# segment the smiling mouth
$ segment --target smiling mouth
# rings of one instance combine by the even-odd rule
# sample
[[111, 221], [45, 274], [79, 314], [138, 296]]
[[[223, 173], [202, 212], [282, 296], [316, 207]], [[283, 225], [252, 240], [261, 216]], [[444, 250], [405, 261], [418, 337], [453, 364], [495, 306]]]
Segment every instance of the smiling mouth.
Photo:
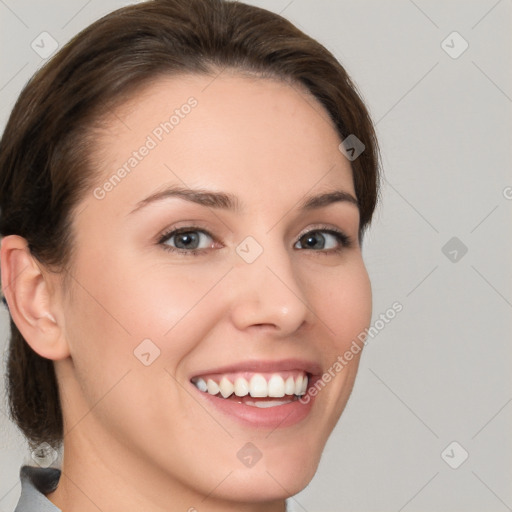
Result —
[[276, 407], [297, 401], [307, 391], [309, 379], [308, 373], [302, 370], [293, 370], [268, 373], [260, 372], [238, 372], [194, 377], [191, 381], [201, 392], [224, 399], [255, 407], [264, 408]]

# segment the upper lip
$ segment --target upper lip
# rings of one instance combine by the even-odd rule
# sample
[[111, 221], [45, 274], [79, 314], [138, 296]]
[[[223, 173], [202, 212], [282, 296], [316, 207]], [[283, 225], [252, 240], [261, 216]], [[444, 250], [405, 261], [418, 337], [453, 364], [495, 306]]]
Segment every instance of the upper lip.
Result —
[[301, 370], [314, 376], [321, 374], [321, 368], [319, 364], [305, 359], [289, 358], [290, 359], [272, 360], [251, 360], [234, 363], [220, 367], [206, 369], [196, 373], [190, 377], [192, 378], [210, 374], [232, 373], [239, 372], [260, 372], [264, 373], [291, 370]]

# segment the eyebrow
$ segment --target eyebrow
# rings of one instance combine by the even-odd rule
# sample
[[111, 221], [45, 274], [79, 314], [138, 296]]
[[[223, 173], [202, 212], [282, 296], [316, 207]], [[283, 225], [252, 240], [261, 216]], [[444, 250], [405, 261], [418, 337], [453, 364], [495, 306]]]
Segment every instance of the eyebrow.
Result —
[[[186, 188], [179, 186], [172, 186], [156, 192], [138, 202], [133, 210], [129, 214], [136, 212], [148, 205], [157, 202], [173, 197], [177, 197], [209, 208], [222, 209], [239, 213], [243, 211], [243, 204], [238, 197], [230, 193], [211, 191], [203, 189], [196, 189]], [[308, 196], [299, 202], [298, 206], [299, 210], [308, 211], [321, 208], [336, 203], [342, 202], [352, 204], [359, 208], [359, 201], [351, 194], [342, 190], [335, 190], [312, 196]]]

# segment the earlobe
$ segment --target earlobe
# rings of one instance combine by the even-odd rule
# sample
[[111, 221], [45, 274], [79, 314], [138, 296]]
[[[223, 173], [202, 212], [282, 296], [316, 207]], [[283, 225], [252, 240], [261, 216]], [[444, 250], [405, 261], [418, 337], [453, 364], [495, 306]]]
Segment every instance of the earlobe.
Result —
[[10, 314], [23, 337], [35, 352], [48, 359], [56, 360], [63, 359], [69, 356], [69, 350], [61, 328], [51, 307], [59, 307], [55, 302], [48, 276], [44, 272], [30, 251], [26, 239], [17, 235], [9, 235], [2, 239], [0, 254], [1, 275], [2, 289], [8, 304]]

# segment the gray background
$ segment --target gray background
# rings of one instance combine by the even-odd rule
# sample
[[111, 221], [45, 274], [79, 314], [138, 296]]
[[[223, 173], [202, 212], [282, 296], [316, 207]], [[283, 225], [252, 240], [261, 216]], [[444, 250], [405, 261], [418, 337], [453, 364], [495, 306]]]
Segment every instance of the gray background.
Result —
[[[368, 511], [512, 511], [512, 419], [511, 352], [512, 286], [511, 243], [512, 214], [511, 134], [512, 116], [512, 4], [510, 0], [437, 1], [254, 0], [247, 2], [279, 12], [322, 43], [338, 57], [359, 86], [376, 123], [382, 151], [384, 174], [382, 201], [363, 249], [374, 290], [374, 320], [397, 300], [404, 308], [366, 347], [353, 395], [325, 450], [318, 473], [310, 485], [292, 500], [293, 509], [312, 512], [351, 510]], [[30, 46], [42, 31], [48, 31], [61, 45], [93, 20], [127, 2], [108, 0], [34, 1], [0, 0], [0, 123], [2, 127], [24, 83], [44, 61]], [[17, 430], [6, 418], [4, 399], [0, 413], [0, 512], [12, 512], [20, 493], [18, 470], [29, 451]], [[0, 345], [4, 358], [8, 331], [7, 314], [2, 307]], [[465, 450], [470, 456], [460, 465]], [[465, 41], [470, 45], [460, 56]]]

